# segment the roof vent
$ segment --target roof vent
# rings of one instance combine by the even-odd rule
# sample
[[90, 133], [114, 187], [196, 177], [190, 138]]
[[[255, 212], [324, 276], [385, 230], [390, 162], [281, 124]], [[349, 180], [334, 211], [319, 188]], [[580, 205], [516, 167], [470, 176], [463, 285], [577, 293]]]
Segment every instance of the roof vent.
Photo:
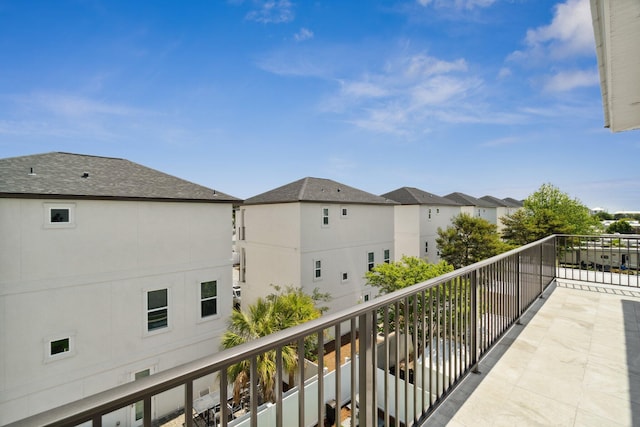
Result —
[[338, 187], [337, 192], [340, 192], [342, 190], [339, 188]]
[[28, 175], [30, 176], [34, 176], [37, 174], [34, 171], [33, 167], [32, 168], [31, 166], [30, 171]]
[[81, 177], [83, 178], [87, 178], [89, 177], [89, 173], [88, 172], [84, 172]]

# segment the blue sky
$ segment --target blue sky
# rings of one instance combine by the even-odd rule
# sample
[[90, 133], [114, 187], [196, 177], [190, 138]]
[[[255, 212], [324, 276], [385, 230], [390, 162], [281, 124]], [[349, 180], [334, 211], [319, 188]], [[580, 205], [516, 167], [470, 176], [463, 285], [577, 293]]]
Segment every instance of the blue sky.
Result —
[[0, 158], [55, 151], [122, 157], [244, 199], [306, 176], [329, 178], [378, 195], [408, 185], [441, 195], [456, 191], [478, 196], [525, 198], [544, 183], [551, 183], [589, 206], [610, 210], [640, 210], [640, 130], [614, 134], [605, 130], [588, 0], [545, 1], [539, 0], [295, 1], [291, 0], [163, 1], [61, 0], [57, 1], [0, 0]]

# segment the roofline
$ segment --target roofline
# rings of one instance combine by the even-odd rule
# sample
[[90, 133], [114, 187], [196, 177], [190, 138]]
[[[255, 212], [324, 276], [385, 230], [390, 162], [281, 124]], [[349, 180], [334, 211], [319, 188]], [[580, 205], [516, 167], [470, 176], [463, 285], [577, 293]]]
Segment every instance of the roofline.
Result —
[[298, 203], [330, 204], [368, 205], [373, 206], [397, 206], [402, 204], [390, 199], [385, 199], [389, 201], [385, 203], [363, 202], [349, 201], [307, 200], [296, 200], [278, 201], [256, 202], [252, 202], [246, 203], [243, 201], [239, 204], [244, 206], [265, 205], [281, 204]]
[[0, 192], [0, 198], [31, 199], [53, 199], [60, 200], [64, 199], [79, 200], [91, 200], [114, 201], [139, 201], [162, 202], [202, 203], [223, 203], [242, 204], [242, 199], [222, 199], [218, 200], [210, 199], [197, 199], [175, 198], [156, 198], [134, 197], [110, 196], [86, 195], [43, 194], [41, 193], [4, 193]]

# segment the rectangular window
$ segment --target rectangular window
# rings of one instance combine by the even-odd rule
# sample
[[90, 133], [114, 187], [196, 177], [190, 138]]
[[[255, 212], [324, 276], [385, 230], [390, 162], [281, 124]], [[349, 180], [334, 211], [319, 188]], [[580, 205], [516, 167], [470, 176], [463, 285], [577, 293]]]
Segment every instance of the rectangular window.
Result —
[[343, 272], [341, 276], [342, 283], [343, 282], [349, 281], [348, 280], [348, 274], [347, 272]]
[[321, 269], [322, 269], [321, 261], [320, 260], [316, 260], [314, 263], [314, 280], [318, 280], [321, 279], [322, 273]]
[[[144, 401], [139, 401], [135, 403], [135, 421], [139, 421], [143, 419], [144, 413]], [[150, 376], [151, 370], [146, 368], [146, 370], [134, 373], [134, 380], [138, 380]]]
[[432, 211], [429, 207], [428, 212], [428, 219], [432, 219], [431, 218]]
[[44, 362], [47, 363], [73, 356], [75, 353], [75, 333], [66, 333], [62, 334], [57, 334], [53, 336], [46, 337], [44, 341], [45, 348], [44, 349]]
[[344, 218], [348, 216], [348, 209], [346, 207], [342, 207], [341, 210], [341, 217]]
[[439, 214], [439, 208], [436, 209], [436, 214]]
[[200, 283], [201, 316], [201, 318], [212, 316], [217, 314], [217, 281], [211, 281], [207, 282]]
[[239, 281], [243, 283], [247, 282], [246, 281], [246, 253], [245, 248], [241, 248], [240, 260], [239, 277]]
[[383, 259], [384, 263], [390, 263], [390, 251], [389, 249], [385, 249], [384, 251], [384, 255]]
[[65, 338], [63, 339], [52, 341], [50, 343], [50, 356], [52, 356], [70, 351], [70, 340], [69, 338]]
[[75, 204], [71, 203], [44, 203], [44, 224], [45, 228], [72, 228], [75, 224]]
[[147, 330], [149, 332], [168, 327], [168, 289], [161, 289], [147, 292]]
[[425, 253], [428, 253], [428, 245], [429, 247], [428, 241], [425, 241]]
[[369, 252], [367, 258], [368, 256], [368, 263], [367, 268], [368, 266], [368, 271], [371, 271], [374, 267], [375, 263], [374, 260], [374, 252]]
[[322, 210], [322, 225], [323, 227], [327, 227], [329, 224], [329, 208], [327, 207], [323, 207]]

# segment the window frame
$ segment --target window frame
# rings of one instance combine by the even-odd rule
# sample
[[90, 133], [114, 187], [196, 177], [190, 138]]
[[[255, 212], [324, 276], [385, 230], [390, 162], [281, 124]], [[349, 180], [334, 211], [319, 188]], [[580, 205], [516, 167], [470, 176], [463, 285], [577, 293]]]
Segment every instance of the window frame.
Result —
[[320, 259], [314, 259], [313, 262], [313, 281], [318, 281], [322, 280], [322, 260]]
[[349, 215], [348, 208], [347, 206], [341, 206], [340, 209], [340, 217], [344, 219], [348, 218]]
[[383, 262], [388, 264], [391, 262], [390, 259], [390, 249], [384, 249], [383, 252]]
[[[198, 293], [199, 313], [199, 320], [204, 321], [220, 317], [220, 304], [219, 298], [220, 296], [218, 279], [212, 279], [214, 280], [199, 281]], [[203, 297], [203, 285], [209, 283], [215, 283], [215, 296], [207, 297]], [[206, 315], [203, 315], [203, 303], [208, 302], [214, 300], [215, 302], [215, 313]]]
[[321, 224], [322, 228], [326, 228], [330, 227], [330, 210], [328, 206], [323, 206], [321, 209]]
[[346, 272], [342, 272], [340, 277], [341, 279], [341, 283], [345, 283], [349, 281], [349, 273], [345, 271]]
[[[171, 290], [168, 286], [163, 288], [155, 288], [145, 289], [143, 293], [144, 315], [143, 329], [145, 336], [149, 336], [164, 333], [170, 331], [172, 327], [171, 298]], [[151, 310], [155, 311], [159, 311], [165, 309], [166, 311], [166, 325], [152, 329], [149, 329], [149, 315]], [[162, 291], [166, 291], [166, 305], [162, 307], [157, 307], [149, 310], [149, 294], [152, 292]]]
[[[76, 224], [76, 217], [75, 213], [76, 203], [57, 203], [45, 202], [43, 205], [43, 222], [44, 228], [51, 229], [62, 229], [75, 228]], [[52, 221], [52, 210], [68, 210], [68, 221], [62, 222], [56, 222]]]
[[[72, 357], [76, 354], [76, 344], [75, 335], [74, 331], [69, 333], [63, 333], [52, 335], [45, 337], [44, 342], [44, 363], [52, 362]], [[68, 350], [52, 354], [52, 345], [56, 342], [63, 341], [68, 339]]]
[[371, 251], [367, 252], [367, 271], [372, 271], [372, 270], [375, 266], [375, 253], [374, 251]]

